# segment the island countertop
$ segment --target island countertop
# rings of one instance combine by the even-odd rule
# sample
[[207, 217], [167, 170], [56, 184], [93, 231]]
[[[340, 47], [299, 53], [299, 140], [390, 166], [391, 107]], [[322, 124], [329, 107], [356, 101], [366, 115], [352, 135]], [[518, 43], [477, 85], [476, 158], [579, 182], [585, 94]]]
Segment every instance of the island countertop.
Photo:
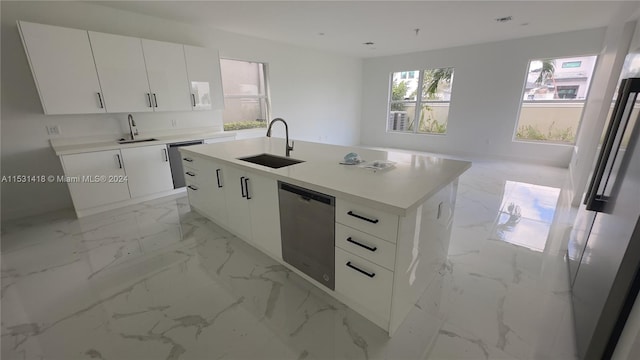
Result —
[[[258, 138], [192, 146], [180, 148], [181, 153], [217, 160], [223, 164], [229, 164], [265, 176], [370, 206], [402, 216], [422, 203], [448, 184], [454, 181], [471, 166], [470, 162], [436, 157], [325, 144], [302, 141], [296, 141], [290, 158], [305, 161], [301, 163], [276, 169], [240, 160], [238, 158], [266, 153], [284, 157], [285, 149], [285, 139], [264, 137]], [[352, 165], [344, 165], [340, 164], [346, 154], [354, 151], [367, 163], [377, 160], [388, 160], [396, 163], [392, 169], [375, 170]]]

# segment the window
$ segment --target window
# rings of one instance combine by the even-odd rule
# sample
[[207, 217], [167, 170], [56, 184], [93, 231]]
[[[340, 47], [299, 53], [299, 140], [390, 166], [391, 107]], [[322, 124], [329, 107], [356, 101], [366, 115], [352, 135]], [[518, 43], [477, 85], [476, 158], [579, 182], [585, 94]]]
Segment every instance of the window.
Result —
[[392, 131], [435, 134], [445, 134], [447, 125], [452, 86], [453, 82], [454, 68], [441, 68], [437, 69], [418, 70], [392, 73], [391, 78], [390, 100], [388, 114], [387, 130]]
[[516, 130], [515, 139], [525, 141], [536, 141], [573, 144], [575, 140], [588, 90], [596, 60], [596, 56], [585, 56], [581, 57], [531, 60], [527, 71], [520, 112]]
[[224, 59], [220, 59], [225, 106], [223, 117], [224, 130], [228, 131], [255, 128], [266, 128], [268, 124], [269, 112], [269, 103], [267, 93], [267, 81], [265, 68], [265, 64], [261, 63]]
[[562, 64], [562, 68], [577, 68], [581, 67], [582, 61], [570, 61], [568, 62], [563, 62]]

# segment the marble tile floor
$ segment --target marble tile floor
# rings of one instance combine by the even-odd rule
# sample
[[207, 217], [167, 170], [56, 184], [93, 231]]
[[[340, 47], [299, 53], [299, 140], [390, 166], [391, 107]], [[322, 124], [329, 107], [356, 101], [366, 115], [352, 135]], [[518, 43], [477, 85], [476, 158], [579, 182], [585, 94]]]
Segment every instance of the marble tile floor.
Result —
[[381, 329], [249, 245], [192, 211], [185, 196], [169, 197], [77, 220], [71, 212], [59, 212], [2, 224], [1, 359], [485, 359], [574, 359], [575, 355], [567, 272], [562, 241], [562, 227], [557, 224], [567, 170], [548, 167], [500, 162], [478, 161], [460, 180], [448, 260], [392, 339]]

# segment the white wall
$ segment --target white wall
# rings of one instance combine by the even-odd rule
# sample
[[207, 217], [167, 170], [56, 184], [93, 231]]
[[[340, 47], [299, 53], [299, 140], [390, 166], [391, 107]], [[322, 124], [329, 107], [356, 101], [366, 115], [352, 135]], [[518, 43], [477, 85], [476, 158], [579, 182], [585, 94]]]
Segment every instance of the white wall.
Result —
[[[220, 49], [220, 57], [264, 62], [268, 63], [272, 109], [272, 116], [288, 120], [291, 138], [297, 139], [350, 145], [359, 143], [359, 128], [362, 85], [362, 59], [322, 52], [171, 21], [82, 2], [22, 2], [1, 1], [1, 96], [1, 175], [55, 175], [63, 173], [60, 162], [49, 146], [45, 125], [60, 125], [63, 137], [106, 135], [119, 136], [127, 131], [126, 114], [51, 116], [44, 116], [16, 25], [18, 20], [208, 47]], [[72, 206], [66, 184], [18, 184], [2, 183], [2, 220], [25, 216]], [[155, 114], [134, 114], [140, 132], [171, 129], [171, 121], [176, 119], [179, 128], [210, 126], [221, 127], [221, 111], [203, 112], [178, 112]], [[274, 136], [282, 136], [280, 127], [274, 131]]]
[[[605, 28], [587, 30], [445, 49], [368, 59], [364, 59], [361, 143], [367, 145], [393, 147], [456, 155], [483, 157], [497, 157], [567, 167], [572, 155], [572, 146], [513, 141], [528, 62], [532, 59], [563, 57], [599, 54], [602, 46]], [[433, 68], [454, 67], [455, 71], [447, 135], [421, 135], [386, 132], [386, 114], [387, 110], [390, 72]]]

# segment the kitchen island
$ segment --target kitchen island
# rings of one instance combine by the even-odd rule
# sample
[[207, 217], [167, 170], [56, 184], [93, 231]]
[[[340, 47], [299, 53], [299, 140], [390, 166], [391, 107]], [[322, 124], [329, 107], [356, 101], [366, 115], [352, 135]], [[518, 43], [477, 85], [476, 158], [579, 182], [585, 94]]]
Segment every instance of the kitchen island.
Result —
[[[239, 159], [264, 153], [284, 157], [286, 142], [282, 139], [265, 137], [181, 148], [189, 199], [192, 208], [296, 272], [384, 329], [392, 335], [446, 260], [459, 176], [471, 166], [469, 162], [409, 154], [297, 141], [290, 157], [303, 162], [275, 169]], [[335, 286], [330, 288], [291, 265], [283, 258], [278, 189], [281, 182], [335, 198], [335, 239], [331, 239], [335, 252]], [[368, 164], [378, 161], [393, 161], [395, 166], [385, 169], [371, 169], [356, 165], [339, 164], [348, 152], [356, 152]]]

